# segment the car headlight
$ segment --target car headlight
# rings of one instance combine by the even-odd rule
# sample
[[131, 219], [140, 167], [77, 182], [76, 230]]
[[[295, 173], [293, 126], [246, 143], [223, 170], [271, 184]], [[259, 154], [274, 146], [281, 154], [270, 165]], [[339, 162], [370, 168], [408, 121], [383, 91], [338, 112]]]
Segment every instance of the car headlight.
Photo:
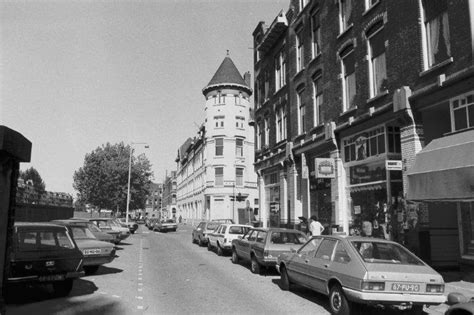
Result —
[[426, 287], [426, 292], [431, 293], [444, 293], [444, 284], [427, 284]]
[[379, 291], [384, 291], [385, 289], [385, 283], [383, 282], [362, 282], [362, 290]]

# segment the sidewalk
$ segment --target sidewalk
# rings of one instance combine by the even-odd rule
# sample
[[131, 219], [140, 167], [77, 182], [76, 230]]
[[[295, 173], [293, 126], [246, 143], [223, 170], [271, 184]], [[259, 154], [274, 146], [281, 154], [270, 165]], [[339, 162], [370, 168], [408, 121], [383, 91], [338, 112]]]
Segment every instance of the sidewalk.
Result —
[[[445, 294], [447, 297], [449, 293], [456, 292], [460, 293], [469, 298], [474, 298], [474, 272], [467, 273], [459, 271], [447, 271], [445, 272], [440, 272], [444, 279], [445, 283]], [[449, 305], [445, 304], [440, 304], [442, 305], [432, 306], [424, 310], [429, 314], [436, 314], [434, 315], [444, 314], [449, 307]]]

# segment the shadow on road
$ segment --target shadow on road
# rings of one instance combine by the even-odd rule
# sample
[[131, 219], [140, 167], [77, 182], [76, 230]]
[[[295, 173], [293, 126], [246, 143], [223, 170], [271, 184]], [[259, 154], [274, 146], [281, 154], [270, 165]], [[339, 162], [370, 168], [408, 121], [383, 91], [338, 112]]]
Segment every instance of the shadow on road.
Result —
[[124, 271], [121, 269], [109, 267], [103, 265], [101, 266], [100, 266], [96, 273], [93, 274], [96, 275], [100, 275], [111, 274], [120, 273]]
[[[24, 284], [22, 285], [18, 284], [7, 287], [6, 298], [7, 305], [21, 304], [22, 305], [47, 300], [54, 299], [55, 297], [51, 284]], [[72, 290], [69, 297], [91, 294], [98, 289], [93, 282], [81, 278], [75, 280]]]

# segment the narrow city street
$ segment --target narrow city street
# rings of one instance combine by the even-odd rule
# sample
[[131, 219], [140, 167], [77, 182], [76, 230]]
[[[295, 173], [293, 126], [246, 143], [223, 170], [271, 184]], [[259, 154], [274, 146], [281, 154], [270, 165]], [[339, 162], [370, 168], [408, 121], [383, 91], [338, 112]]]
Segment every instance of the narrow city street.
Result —
[[260, 276], [252, 274], [247, 265], [233, 265], [229, 256], [220, 257], [205, 248], [191, 243], [191, 226], [181, 225], [177, 232], [163, 233], [149, 231], [142, 224], [138, 231], [118, 246], [117, 257], [113, 262], [100, 268], [96, 274], [84, 277], [75, 282], [73, 290], [67, 298], [53, 299], [47, 289], [39, 292], [35, 290], [16, 292], [15, 299], [7, 304], [7, 314], [187, 314], [191, 313], [232, 314], [279, 314], [300, 313], [329, 314], [327, 298], [304, 288], [296, 288], [291, 292], [282, 291], [279, 286], [279, 276], [274, 270]]

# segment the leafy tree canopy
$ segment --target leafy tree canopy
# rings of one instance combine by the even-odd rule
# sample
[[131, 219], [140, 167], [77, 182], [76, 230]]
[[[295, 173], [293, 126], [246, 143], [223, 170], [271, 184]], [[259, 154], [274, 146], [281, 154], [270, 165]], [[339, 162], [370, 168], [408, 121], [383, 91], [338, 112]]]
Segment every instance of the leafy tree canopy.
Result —
[[[105, 209], [125, 211], [127, 198], [129, 161], [131, 147], [122, 142], [114, 145], [108, 143], [95, 149], [93, 152], [86, 154], [84, 161], [84, 165], [74, 173], [73, 179], [74, 181], [73, 186], [78, 193], [78, 201], [89, 204], [100, 209]], [[145, 206], [146, 199], [153, 174], [151, 170], [151, 164], [144, 154], [134, 157], [132, 151], [132, 161], [130, 187], [130, 210], [135, 209], [143, 209]]]
[[19, 177], [24, 180], [25, 184], [30, 180], [33, 184], [34, 189], [41, 195], [45, 193], [46, 186], [39, 173], [34, 167], [31, 167], [24, 171], [20, 171]]

